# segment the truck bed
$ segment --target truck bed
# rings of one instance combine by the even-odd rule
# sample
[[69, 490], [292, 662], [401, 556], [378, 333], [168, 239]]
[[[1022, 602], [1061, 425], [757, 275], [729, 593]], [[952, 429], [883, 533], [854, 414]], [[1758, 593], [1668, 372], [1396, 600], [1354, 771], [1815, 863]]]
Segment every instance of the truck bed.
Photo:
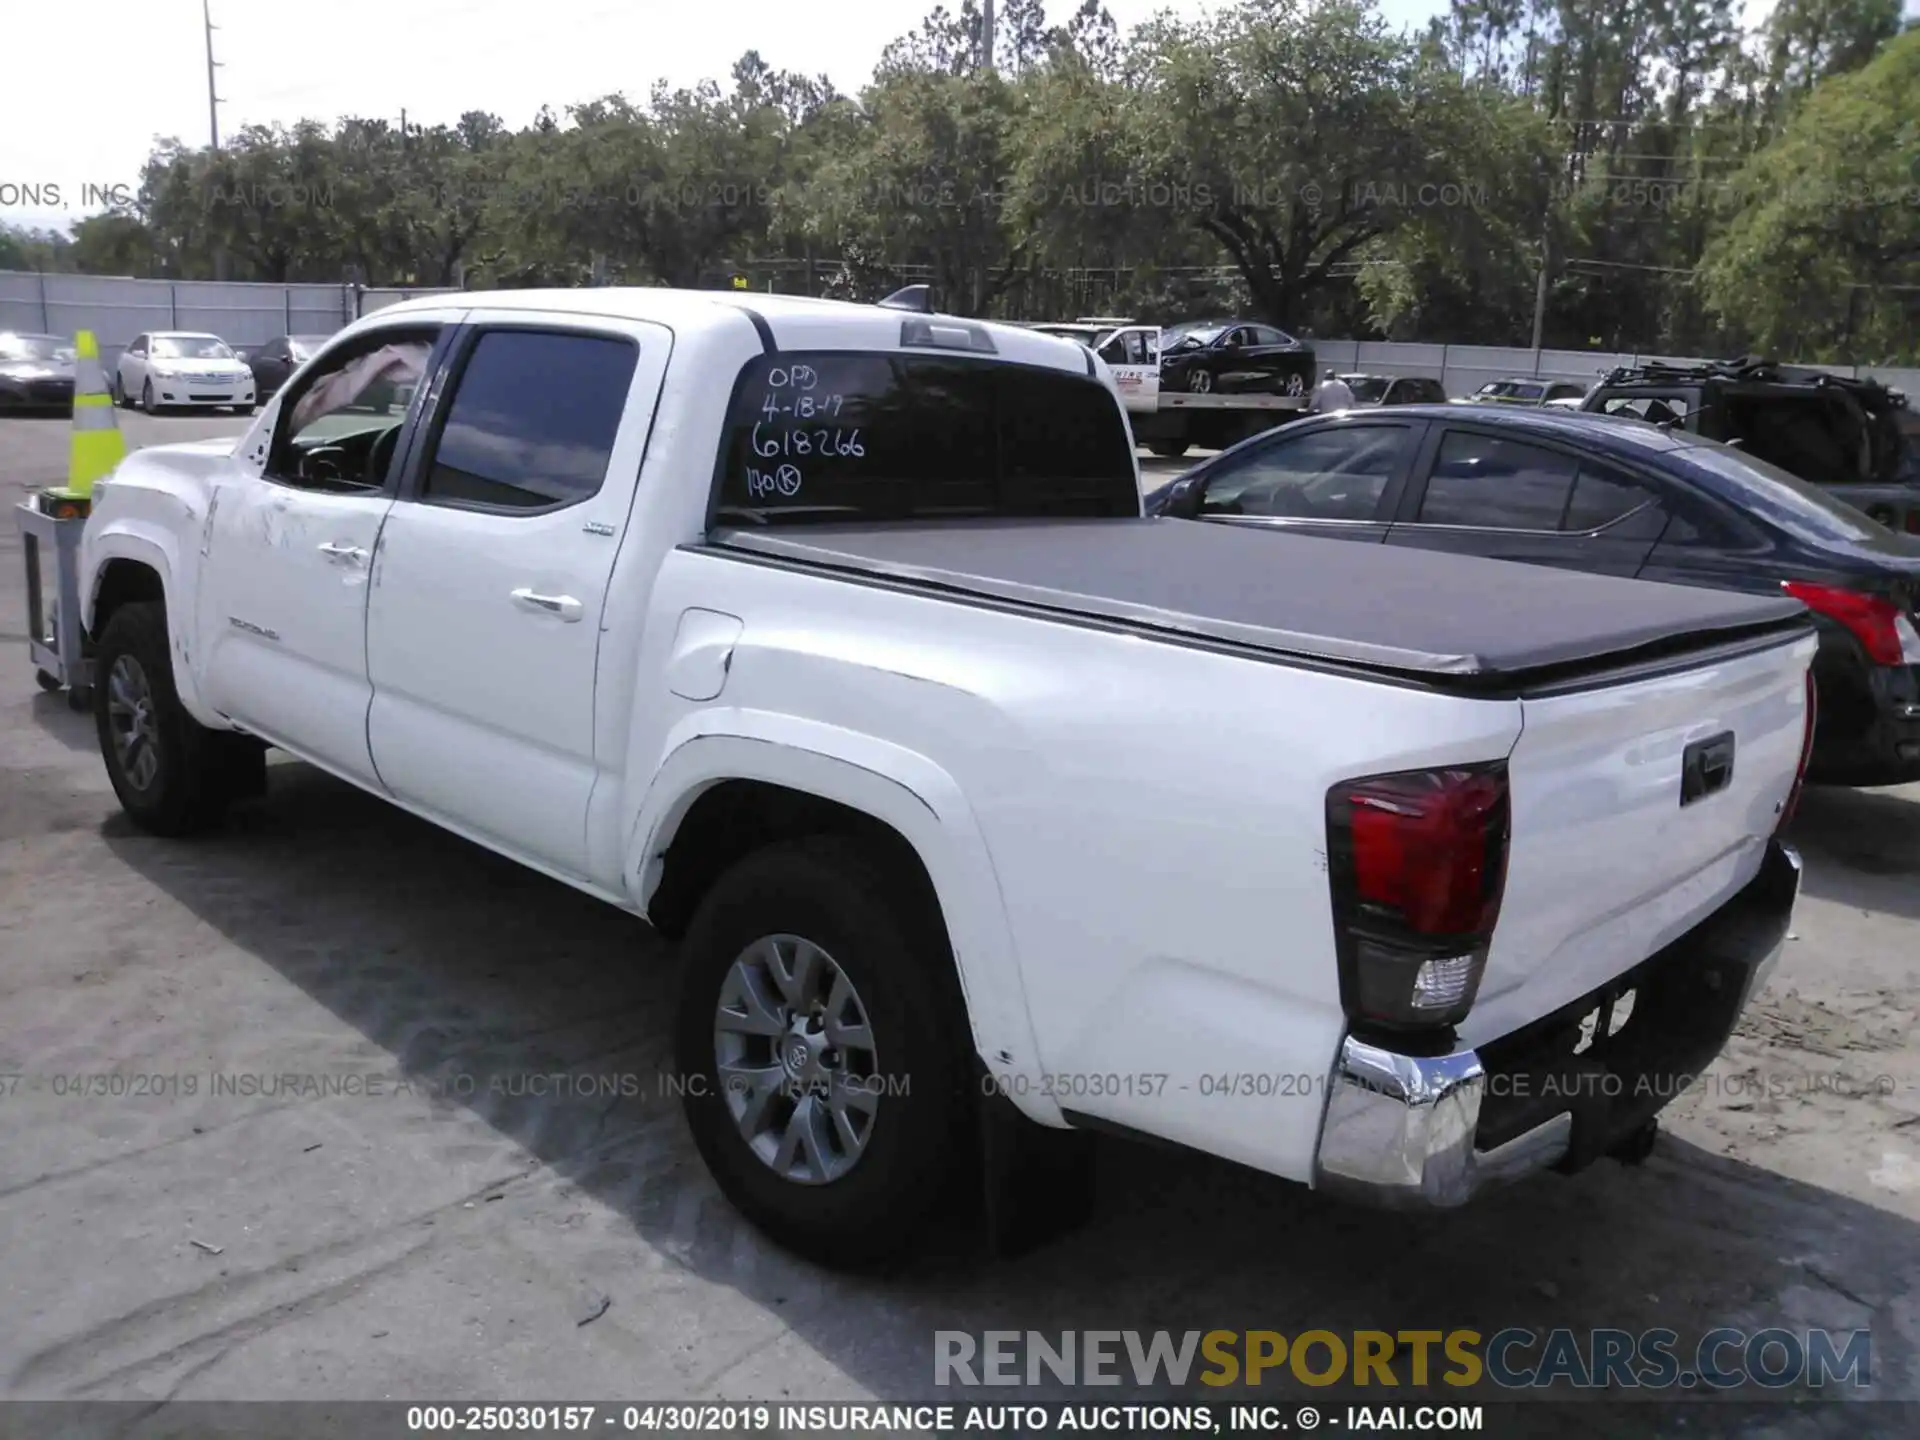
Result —
[[1468, 689], [1502, 689], [1572, 671], [1801, 629], [1805, 614], [1798, 601], [1584, 574], [1506, 561], [1180, 520], [1147, 518], [1052, 521], [1000, 519], [898, 524], [818, 525], [715, 530], [710, 543], [726, 550], [954, 594], [1100, 620], [1303, 660], [1355, 667]]

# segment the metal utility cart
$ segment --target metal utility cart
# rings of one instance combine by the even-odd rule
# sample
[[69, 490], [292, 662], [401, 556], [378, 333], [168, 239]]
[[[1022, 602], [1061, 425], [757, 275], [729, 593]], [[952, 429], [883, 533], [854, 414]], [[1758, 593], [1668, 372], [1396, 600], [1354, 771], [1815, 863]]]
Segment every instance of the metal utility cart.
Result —
[[[69, 707], [81, 711], [91, 705], [92, 663], [85, 650], [78, 585], [78, 550], [86, 519], [87, 505], [57, 504], [52, 512], [43, 508], [41, 495], [15, 506], [15, 522], [22, 535], [27, 595], [29, 653], [41, 688], [50, 691], [66, 689]], [[47, 616], [44, 557], [51, 557], [54, 586], [53, 614]]]

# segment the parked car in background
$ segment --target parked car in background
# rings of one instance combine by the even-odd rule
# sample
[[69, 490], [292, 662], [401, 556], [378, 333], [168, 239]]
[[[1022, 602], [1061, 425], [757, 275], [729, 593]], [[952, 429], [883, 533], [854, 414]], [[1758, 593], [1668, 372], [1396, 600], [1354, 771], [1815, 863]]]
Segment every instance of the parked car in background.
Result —
[[1448, 399], [1443, 385], [1437, 380], [1425, 377], [1392, 376], [1368, 374], [1341, 374], [1336, 376], [1352, 392], [1355, 408], [1421, 403], [1443, 403]]
[[71, 410], [75, 386], [74, 347], [72, 340], [52, 335], [0, 331], [0, 412], [41, 410], [60, 411]]
[[256, 402], [263, 403], [277, 392], [294, 370], [326, 343], [326, 335], [282, 335], [260, 346], [237, 349], [235, 355], [247, 365], [254, 379]]
[[1814, 484], [1888, 527], [1920, 536], [1920, 468], [1915, 465], [1912, 435], [1920, 432], [1920, 423], [1903, 394], [1874, 381], [1751, 359], [1691, 366], [1648, 365], [1611, 371], [1584, 403], [1587, 411], [1665, 424], [1730, 444]]
[[149, 415], [170, 407], [225, 407], [237, 413], [252, 413], [256, 400], [253, 372], [219, 336], [200, 332], [151, 332], [137, 336], [118, 358], [111, 381], [112, 394], [122, 407], [138, 403]]
[[1159, 353], [1161, 389], [1204, 394], [1262, 393], [1301, 396], [1312, 390], [1315, 379], [1315, 352], [1302, 341], [1272, 326], [1237, 320], [1214, 320], [1167, 326], [1161, 331]]
[[1302, 422], [1222, 453], [1146, 497], [1149, 512], [1377, 544], [1446, 551], [1603, 574], [1798, 598], [1816, 614], [1823, 637], [1815, 666], [1819, 712], [1809, 779], [1825, 783], [1886, 786], [1920, 779], [1920, 542], [1894, 533], [1766, 461], [1680, 430], [1545, 409], [1416, 407], [1385, 416], [1337, 416]]
[[1536, 377], [1516, 377], [1487, 382], [1462, 403], [1536, 406], [1563, 400], [1580, 401], [1586, 396], [1589, 386], [1572, 382], [1547, 380]]

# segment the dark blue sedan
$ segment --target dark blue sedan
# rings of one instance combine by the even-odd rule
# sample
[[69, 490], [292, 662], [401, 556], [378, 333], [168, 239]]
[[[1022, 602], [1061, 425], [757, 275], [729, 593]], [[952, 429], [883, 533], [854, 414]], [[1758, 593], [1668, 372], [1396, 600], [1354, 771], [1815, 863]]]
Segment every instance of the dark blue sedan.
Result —
[[1823, 638], [1814, 667], [1819, 707], [1810, 782], [1884, 786], [1920, 780], [1920, 542], [1894, 533], [1785, 472], [1726, 445], [1640, 421], [1545, 409], [1424, 405], [1322, 416], [1265, 433], [1205, 461], [1147, 496], [1148, 513], [1369, 543], [1414, 546], [1621, 576], [1758, 593], [1788, 591], [1816, 613]]

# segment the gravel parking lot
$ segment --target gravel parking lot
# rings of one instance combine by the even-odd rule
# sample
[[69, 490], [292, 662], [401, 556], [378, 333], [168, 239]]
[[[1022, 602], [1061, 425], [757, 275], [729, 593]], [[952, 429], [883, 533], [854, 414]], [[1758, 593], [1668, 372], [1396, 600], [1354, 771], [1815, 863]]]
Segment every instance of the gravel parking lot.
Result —
[[[0, 535], [0, 1071], [0, 1168], [0, 1396], [53, 1398], [891, 1399], [931, 1397], [935, 1330], [1499, 1328], [1671, 1328], [1690, 1341], [1714, 1327], [1873, 1328], [1872, 1395], [1920, 1401], [1920, 1051], [1912, 970], [1920, 961], [1920, 790], [1809, 793], [1796, 828], [1808, 870], [1795, 936], [1771, 986], [1706, 1084], [1674, 1106], [1650, 1161], [1516, 1186], [1456, 1215], [1399, 1217], [1356, 1212], [1222, 1162], [1105, 1143], [1099, 1211], [1089, 1227], [1022, 1262], [988, 1265], [965, 1235], [902, 1276], [853, 1280], [817, 1271], [763, 1244], [710, 1185], [662, 1083], [672, 985], [668, 956], [642, 925], [295, 763], [273, 766], [270, 797], [204, 841], [158, 842], [123, 824], [95, 750], [91, 720], [36, 689], [26, 653], [19, 539], [9, 520]], [[9, 504], [65, 474], [66, 421], [0, 421], [0, 494]], [[238, 432], [240, 420], [121, 415], [131, 445]], [[1835, 1434], [1911, 1434], [1912, 1416], [1854, 1407], [1806, 1418]], [[1581, 1432], [1560, 1410], [1525, 1433]]]

